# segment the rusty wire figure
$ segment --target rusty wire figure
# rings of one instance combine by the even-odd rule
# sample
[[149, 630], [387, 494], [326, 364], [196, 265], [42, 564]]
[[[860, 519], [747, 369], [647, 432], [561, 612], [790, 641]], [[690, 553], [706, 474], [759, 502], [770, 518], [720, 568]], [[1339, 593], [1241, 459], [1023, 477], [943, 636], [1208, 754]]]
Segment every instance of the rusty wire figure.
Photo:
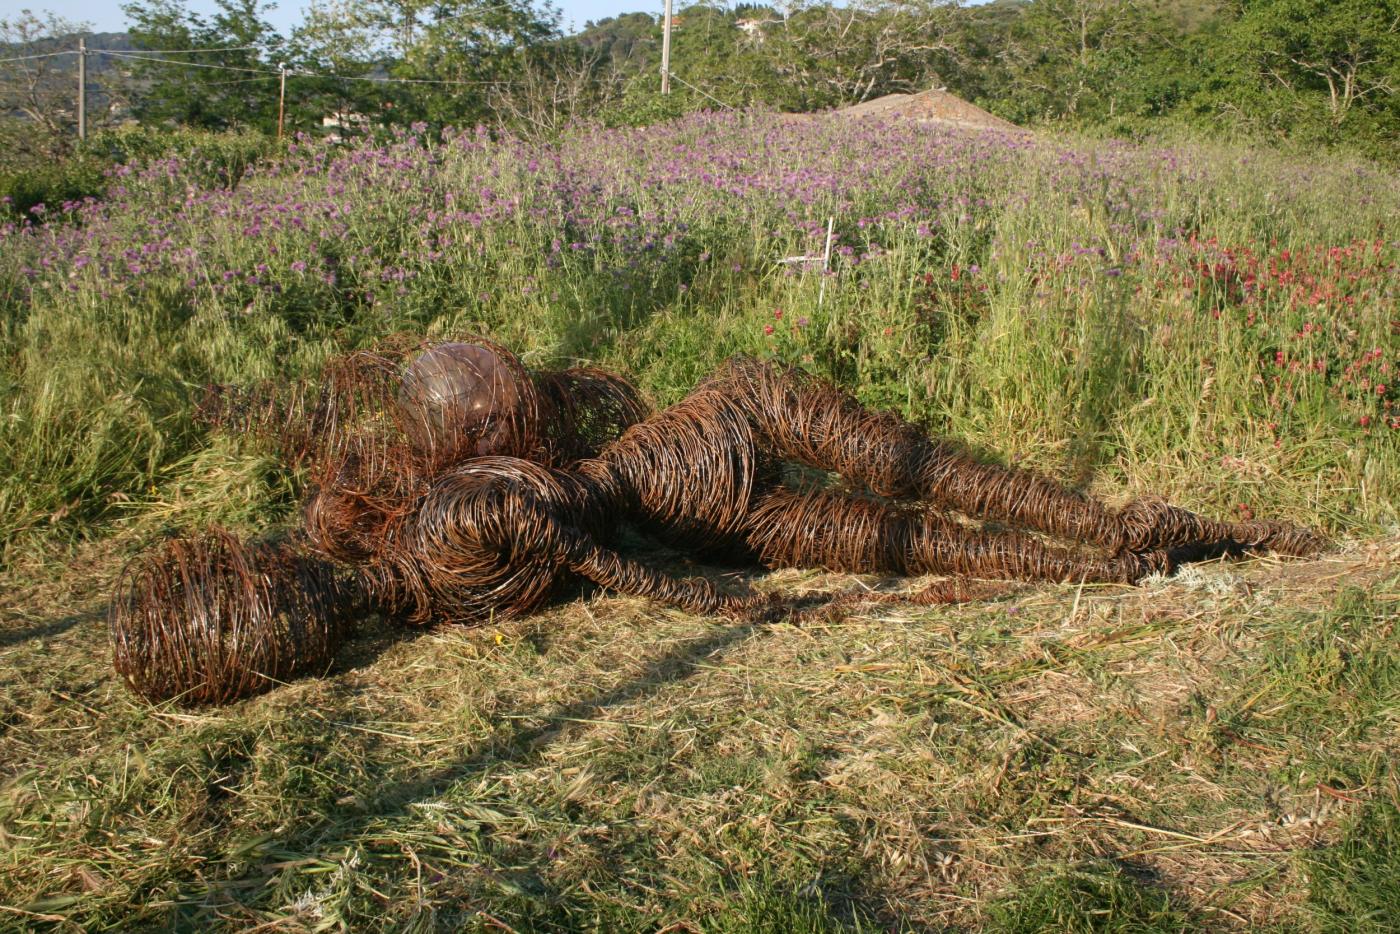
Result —
[[[624, 522], [687, 552], [764, 564], [910, 576], [936, 574], [952, 577], [909, 597], [921, 603], [967, 600], [989, 592], [982, 580], [1133, 582], [1186, 560], [1267, 550], [1300, 556], [1321, 549], [1323, 541], [1309, 530], [1268, 522], [1221, 523], [1153, 499], [1117, 511], [1034, 472], [989, 464], [889, 413], [870, 411], [833, 386], [800, 371], [743, 357], [728, 361], [678, 404], [650, 416], [636, 391], [622, 379], [590, 368], [532, 374], [507, 350], [483, 338], [427, 345], [405, 339], [332, 361], [318, 386], [214, 394], [205, 406], [209, 420], [273, 438], [289, 461], [306, 466], [312, 486], [303, 509], [305, 542], [313, 558], [352, 572], [360, 594], [381, 612], [414, 624], [479, 621], [529, 613], [573, 577], [696, 612], [746, 614], [779, 612], [785, 601], [771, 595], [725, 592], [704, 579], [677, 579], [614, 550], [609, 539]], [[157, 629], [180, 598], [160, 577], [179, 555], [172, 551], [141, 566], [114, 605], [113, 627], [126, 658], [153, 652], [146, 669], [180, 669], [159, 637], [135, 643], [127, 630]], [[199, 700], [223, 700], [252, 688], [243, 674], [206, 663], [200, 671], [225, 671], [227, 687], [197, 694]], [[214, 604], [241, 620], [228, 601], [215, 563], [207, 576]], [[170, 696], [158, 683], [131, 679], [143, 693]], [[794, 481], [794, 464], [829, 482]], [[197, 587], [197, 574], [178, 594]]]

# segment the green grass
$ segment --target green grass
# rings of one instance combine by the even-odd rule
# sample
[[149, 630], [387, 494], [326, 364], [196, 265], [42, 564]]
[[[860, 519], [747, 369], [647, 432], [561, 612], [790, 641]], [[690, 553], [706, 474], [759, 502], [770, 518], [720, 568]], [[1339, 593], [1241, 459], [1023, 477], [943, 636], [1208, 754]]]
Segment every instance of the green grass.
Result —
[[[134, 175], [98, 214], [8, 236], [0, 256], [0, 535], [0, 928], [71, 930], [605, 930], [668, 931], [1394, 929], [1400, 673], [1394, 646], [1400, 592], [1395, 526], [1400, 446], [1373, 380], [1394, 379], [1397, 244], [1382, 233], [1400, 208], [1400, 189], [1359, 164], [1315, 168], [1260, 152], [1186, 146], [1171, 170], [1150, 150], [1065, 141], [1084, 161], [1070, 184], [1055, 140], [930, 171], [897, 160], [856, 192], [804, 206], [806, 221], [840, 213], [844, 243], [880, 251], [828, 278], [785, 274], [772, 260], [804, 251], [781, 198], [606, 182], [638, 171], [642, 136], [565, 140], [563, 154], [591, 171], [608, 211], [661, 212], [687, 228], [673, 251], [550, 252], [553, 238], [586, 236], [553, 197], [513, 144], [387, 148], [408, 170], [368, 163], [338, 181], [306, 150], [206, 202], [187, 173]], [[206, 382], [309, 376], [331, 355], [402, 328], [429, 335], [484, 329], [541, 366], [588, 359], [630, 375], [660, 404], [676, 399], [729, 353], [749, 352], [802, 366], [996, 458], [1034, 466], [1114, 500], [1149, 491], [1220, 516], [1244, 511], [1319, 525], [1348, 543], [1320, 561], [1204, 568], [1136, 589], [1042, 586], [974, 607], [871, 612], [834, 625], [754, 627], [676, 613], [633, 601], [574, 595], [523, 623], [412, 634], [369, 626], [328, 673], [225, 708], [191, 711], [142, 704], [113, 677], [102, 614], [119, 564], [155, 536], [215, 519], [251, 531], [293, 519], [300, 481], [255, 449], [197, 427], [190, 414]], [[534, 209], [493, 223], [453, 222], [442, 260], [418, 256], [422, 213], [489, 182]], [[1244, 252], [1339, 292], [1319, 305], [1277, 289], [1243, 303]], [[244, 208], [299, 202], [341, 205], [345, 216], [248, 235]], [[744, 146], [775, 125], [666, 128], [666, 146]], [[164, 239], [197, 246], [198, 262], [127, 273], [114, 256]], [[917, 182], [936, 237], [909, 223], [860, 227]], [[806, 130], [857, 169], [873, 142], [847, 129]], [[846, 579], [783, 571], [757, 580], [760, 588], [850, 587]], [[1221, 251], [1181, 252], [1190, 235], [1233, 249], [1237, 268], [1200, 273]], [[962, 220], [961, 197], [987, 200]]]
[[1165, 934], [1197, 929], [1188, 913], [1173, 906], [1169, 893], [1132, 877], [1131, 873], [1116, 865], [1089, 864], [1053, 872], [1049, 878], [1036, 882], [993, 903], [989, 913], [993, 927], [1007, 931], [1076, 934], [1115, 932], [1119, 934]]
[[1400, 876], [1400, 815], [1392, 786], [1389, 799], [1380, 799], [1370, 804], [1355, 817], [1339, 842], [1306, 857], [1305, 864], [1310, 877], [1311, 900], [1315, 915], [1311, 920], [1320, 931], [1386, 932], [1396, 930], [1400, 923], [1400, 895], [1396, 881]]
[[[332, 672], [226, 708], [187, 711], [141, 704], [113, 676], [99, 607], [111, 554], [6, 594], [0, 631], [0, 762], [0, 927], [100, 930], [483, 930], [790, 931], [986, 929], [999, 931], [1378, 930], [1393, 929], [1400, 664], [1391, 648], [1400, 613], [1400, 547], [1393, 539], [1314, 562], [1211, 567], [1142, 588], [1033, 587], [991, 605], [859, 615], [836, 625], [757, 627], [663, 611], [630, 599], [574, 598], [519, 624], [415, 634], [373, 628], [345, 649]], [[757, 582], [764, 588], [851, 586], [846, 579], [779, 572]]]
[[[1397, 248], [1384, 225], [1400, 208], [1400, 186], [1362, 164], [1338, 163], [1325, 172], [1269, 153], [1182, 145], [1168, 169], [1154, 149], [1050, 139], [1026, 151], [939, 138], [927, 145], [911, 128], [878, 136], [840, 125], [786, 126], [755, 117], [650, 131], [565, 139], [556, 146], [399, 144], [378, 150], [295, 149], [278, 164], [263, 164], [232, 193], [208, 193], [205, 151], [190, 141], [182, 163], [159, 163], [121, 178], [111, 203], [77, 219], [52, 218], [37, 232], [8, 235], [0, 259], [0, 407], [0, 524], [6, 561], [23, 549], [222, 517], [257, 524], [285, 514], [283, 481], [227, 445], [215, 471], [201, 459], [214, 440], [189, 417], [203, 384], [313, 375], [328, 355], [402, 329], [433, 336], [482, 329], [544, 366], [587, 359], [630, 375], [659, 403], [672, 402], [732, 352], [774, 357], [831, 377], [873, 405], [887, 407], [1000, 458], [1014, 458], [1112, 498], [1154, 491], [1210, 513], [1250, 510], [1346, 533], [1380, 533], [1398, 521], [1391, 490], [1400, 484], [1400, 432], [1392, 427]], [[788, 133], [794, 154], [768, 153], [750, 168], [780, 174], [794, 166], [850, 176], [842, 189], [800, 206], [773, 195], [734, 194], [693, 179], [658, 189], [648, 175], [674, 149], [747, 151]], [[774, 260], [813, 249], [792, 220], [819, 223], [837, 215], [841, 245], [832, 278], [786, 273]], [[479, 192], [512, 205], [503, 217], [471, 219]], [[225, 516], [225, 487], [243, 488], [241, 515]], [[623, 244], [597, 233], [643, 217]], [[424, 220], [456, 209], [463, 215], [425, 233]], [[912, 217], [877, 220], [903, 204]]]

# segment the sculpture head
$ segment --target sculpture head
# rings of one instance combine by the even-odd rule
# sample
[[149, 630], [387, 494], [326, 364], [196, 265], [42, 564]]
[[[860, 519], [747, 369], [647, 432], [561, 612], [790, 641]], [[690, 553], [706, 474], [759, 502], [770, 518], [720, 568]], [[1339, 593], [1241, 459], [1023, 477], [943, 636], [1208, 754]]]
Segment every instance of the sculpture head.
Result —
[[451, 342], [434, 345], [412, 359], [402, 373], [396, 404], [399, 423], [416, 452], [434, 462], [493, 455], [521, 455], [534, 432], [535, 402], [533, 386], [518, 359], [502, 348], [478, 343]]

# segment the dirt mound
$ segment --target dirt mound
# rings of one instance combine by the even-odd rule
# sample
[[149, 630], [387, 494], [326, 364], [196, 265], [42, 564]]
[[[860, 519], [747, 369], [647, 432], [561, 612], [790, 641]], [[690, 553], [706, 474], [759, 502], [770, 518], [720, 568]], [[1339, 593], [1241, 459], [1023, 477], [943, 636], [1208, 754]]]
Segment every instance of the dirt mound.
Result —
[[835, 116], [854, 119], [866, 117], [911, 119], [921, 122], [934, 122], [974, 128], [1024, 132], [1021, 128], [941, 89], [909, 94], [892, 94], [834, 111]]

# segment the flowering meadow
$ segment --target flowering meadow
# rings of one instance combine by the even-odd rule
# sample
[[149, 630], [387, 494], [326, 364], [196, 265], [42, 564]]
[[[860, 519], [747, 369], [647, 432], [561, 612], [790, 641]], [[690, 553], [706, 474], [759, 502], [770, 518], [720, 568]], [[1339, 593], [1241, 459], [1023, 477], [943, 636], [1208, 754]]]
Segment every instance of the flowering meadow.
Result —
[[[106, 200], [41, 206], [0, 232], [0, 531], [6, 543], [0, 602], [0, 930], [553, 931], [819, 932], [856, 930], [1147, 931], [1220, 930], [1389, 931], [1400, 912], [1400, 660], [1393, 643], [1400, 612], [1400, 411], [1395, 404], [1400, 350], [1400, 179], [1364, 163], [1305, 164], [1258, 151], [1194, 145], [1148, 146], [748, 113], [700, 116], [649, 129], [577, 130], [550, 144], [469, 131], [333, 147], [300, 140], [223, 190], [205, 166], [168, 160], [118, 170]], [[301, 482], [240, 439], [208, 434], [191, 416], [206, 384], [313, 375], [327, 356], [401, 330], [431, 335], [485, 332], [543, 366], [588, 360], [633, 376], [659, 404], [676, 399], [728, 354], [746, 352], [802, 366], [998, 459], [1033, 465], [1115, 501], [1150, 492], [1219, 516], [1274, 517], [1318, 525], [1344, 544], [1316, 561], [1195, 566], [1135, 588], [1043, 585], [964, 607], [880, 608], [804, 628], [697, 617], [622, 598], [574, 594], [526, 620], [408, 635], [373, 618], [327, 673], [224, 708], [188, 710], [140, 702], [113, 676], [102, 607], [121, 559], [158, 535], [218, 519], [247, 532], [287, 520]], [[837, 575], [782, 570], [755, 580], [761, 590], [873, 586]]]
[[[385, 145], [326, 146], [302, 141], [228, 191], [201, 188], [199, 167], [170, 160], [118, 171], [109, 200], [37, 206], [30, 221], [0, 229], [0, 319], [7, 348], [0, 388], [0, 529], [6, 534], [83, 531], [134, 518], [254, 518], [270, 494], [265, 463], [200, 436], [188, 416], [201, 385], [308, 373], [329, 353], [394, 331], [490, 333], [543, 364], [586, 358], [634, 376], [659, 402], [671, 401], [728, 353], [774, 356], [833, 377], [872, 404], [887, 406], [1000, 457], [1026, 461], [1108, 494], [1153, 491], [1181, 497], [1193, 507], [1307, 520], [1337, 531], [1395, 521], [1392, 491], [1400, 487], [1400, 410], [1395, 409], [1400, 248], [1386, 222], [1400, 215], [1400, 181], [1367, 165], [1304, 166], [1245, 151], [1073, 143], [898, 123], [804, 122], [750, 114], [704, 115], [657, 128], [579, 131], [552, 145], [476, 133], [406, 134]], [[828, 218], [835, 232], [830, 268], [821, 269]]]

